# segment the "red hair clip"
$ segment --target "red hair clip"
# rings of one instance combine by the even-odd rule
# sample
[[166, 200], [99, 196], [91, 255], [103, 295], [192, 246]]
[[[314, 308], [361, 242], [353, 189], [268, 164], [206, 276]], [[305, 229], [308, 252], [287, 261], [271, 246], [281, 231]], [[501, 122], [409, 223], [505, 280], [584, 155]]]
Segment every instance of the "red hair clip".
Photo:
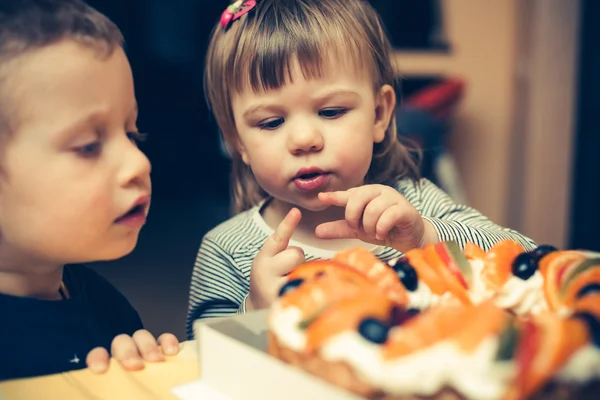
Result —
[[222, 13], [220, 21], [221, 26], [225, 29], [229, 27], [231, 23], [247, 13], [253, 9], [256, 5], [256, 1], [250, 0], [239, 0], [228, 6], [226, 10]]

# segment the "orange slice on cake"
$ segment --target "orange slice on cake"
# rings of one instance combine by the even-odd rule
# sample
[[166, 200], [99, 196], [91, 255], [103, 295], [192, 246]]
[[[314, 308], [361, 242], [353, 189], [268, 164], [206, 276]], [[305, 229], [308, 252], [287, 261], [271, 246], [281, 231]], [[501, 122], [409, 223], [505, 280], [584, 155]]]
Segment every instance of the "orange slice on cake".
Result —
[[540, 266], [543, 266], [544, 284], [543, 289], [545, 298], [550, 310], [555, 311], [561, 307], [562, 303], [562, 298], [560, 289], [562, 280], [570, 267], [574, 267], [581, 261], [586, 259], [585, 255], [574, 251], [563, 251], [553, 253], [543, 258], [540, 262]]
[[424, 258], [424, 251], [421, 249], [413, 249], [406, 252], [405, 255], [411, 265], [417, 273], [419, 279], [425, 283], [431, 290], [435, 294], [440, 295], [448, 291], [447, 285], [443, 279], [439, 275], [436, 268], [430, 265]]
[[455, 241], [446, 241], [434, 245], [436, 251], [444, 263], [446, 267], [460, 282], [466, 289], [472, 286], [473, 276], [473, 270], [469, 261], [463, 252], [463, 251]]
[[389, 338], [384, 347], [382, 354], [385, 359], [392, 359], [404, 356], [432, 345], [437, 342], [449, 337], [465, 327], [465, 321], [469, 321], [473, 311], [473, 307], [459, 304], [443, 304], [422, 312], [418, 317], [408, 321], [402, 325], [394, 327], [390, 332]]
[[485, 265], [482, 274], [482, 278], [487, 286], [495, 289], [499, 288], [507, 282], [512, 273], [512, 264], [518, 255], [525, 251], [523, 246], [511, 240], [503, 240], [494, 245], [486, 254], [484, 259]]
[[566, 291], [566, 286], [568, 286], [571, 281], [581, 274], [593, 269], [597, 269], [600, 268], [600, 258], [596, 256], [589, 257], [587, 254], [581, 254], [586, 258], [576, 259], [577, 262], [569, 263], [569, 266], [560, 270], [557, 276], [557, 284], [561, 292], [561, 295], [564, 295]]
[[[338, 276], [331, 275], [325, 275], [316, 280], [306, 282], [282, 294], [280, 302], [282, 308], [293, 306], [299, 308], [304, 319], [312, 319], [319, 315], [332, 304], [342, 299], [354, 296], [361, 291], [366, 290], [376, 290], [375, 285], [365, 278], [355, 278], [346, 280], [338, 279]], [[293, 283], [297, 281], [289, 281]]]
[[465, 245], [464, 252], [465, 257], [470, 260], [484, 260], [486, 256], [486, 252], [476, 244], [471, 242], [467, 242]]
[[541, 274], [545, 278], [548, 272], [549, 267], [556, 259], [561, 258], [563, 263], [564, 263], [570, 260], [583, 259], [587, 257], [584, 254], [580, 252], [572, 250], [561, 250], [550, 253], [546, 255], [541, 258], [538, 265], [538, 269]]
[[429, 243], [424, 250], [423, 255], [425, 260], [437, 273], [445, 283], [451, 293], [464, 304], [472, 304], [471, 300], [467, 291], [467, 284], [459, 269], [453, 274], [447, 265], [442, 259], [436, 250], [435, 245]]
[[576, 313], [586, 312], [590, 313], [594, 315], [598, 318], [600, 318], [600, 292], [595, 292], [576, 300], [574, 304], [573, 308]]
[[600, 267], [589, 269], [574, 277], [571, 281], [566, 283], [563, 290], [564, 291], [563, 304], [567, 307], [572, 308], [579, 299], [595, 293], [600, 293]]
[[541, 388], [569, 359], [574, 353], [589, 342], [590, 335], [585, 322], [577, 318], [563, 318], [555, 314], [548, 313], [536, 317], [535, 327], [532, 326], [533, 322], [525, 322], [531, 329], [525, 329], [521, 337], [517, 356], [518, 370], [518, 383], [516, 387], [519, 392], [519, 398], [527, 398]]
[[453, 339], [462, 349], [468, 352], [475, 350], [480, 343], [485, 339], [491, 336], [496, 336], [504, 329], [511, 318], [511, 315], [503, 309], [495, 305], [492, 300], [488, 300], [473, 308], [473, 312], [468, 317], [469, 319], [464, 328], [455, 332]]
[[368, 280], [367, 276], [356, 269], [342, 263], [332, 260], [314, 260], [305, 263], [292, 270], [287, 276], [288, 281], [296, 280], [300, 279], [306, 282], [315, 280], [326, 275], [335, 274], [345, 279], [354, 280]]
[[[306, 351], [310, 352], [318, 348], [329, 339], [336, 335], [345, 331], [355, 331], [360, 330], [361, 323], [366, 320], [373, 321], [378, 321], [381, 329], [386, 331], [373, 335], [380, 338], [374, 342], [383, 343], [387, 338], [387, 330], [391, 324], [394, 315], [393, 310], [397, 305], [381, 292], [376, 290], [363, 291], [352, 297], [346, 298], [336, 303], [326, 310], [316, 318], [306, 327], [307, 341]], [[370, 327], [371, 332], [374, 328]]]
[[333, 261], [340, 262], [353, 268], [365, 275], [369, 279], [374, 282], [393, 300], [401, 304], [405, 304], [408, 298], [404, 287], [399, 278], [393, 269], [381, 261], [365, 248], [359, 247], [339, 252], [334, 256]]

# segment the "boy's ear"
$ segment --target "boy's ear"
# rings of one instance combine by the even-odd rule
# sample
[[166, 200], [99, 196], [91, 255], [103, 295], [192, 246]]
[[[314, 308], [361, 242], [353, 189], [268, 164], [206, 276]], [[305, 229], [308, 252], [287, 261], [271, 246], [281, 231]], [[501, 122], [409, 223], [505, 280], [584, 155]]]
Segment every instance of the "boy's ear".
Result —
[[374, 143], [379, 143], [383, 141], [393, 115], [395, 113], [396, 101], [396, 95], [394, 89], [391, 85], [386, 84], [382, 86], [378, 93], [376, 93], [375, 100], [375, 114], [374, 135], [373, 139]]

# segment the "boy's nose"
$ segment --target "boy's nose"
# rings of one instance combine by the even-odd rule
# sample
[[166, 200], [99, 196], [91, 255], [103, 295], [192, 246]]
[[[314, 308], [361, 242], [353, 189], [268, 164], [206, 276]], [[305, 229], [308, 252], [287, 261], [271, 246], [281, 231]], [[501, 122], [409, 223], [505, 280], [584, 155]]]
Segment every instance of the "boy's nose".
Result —
[[150, 179], [151, 165], [149, 160], [147, 157], [135, 144], [131, 143], [131, 145], [124, 156], [124, 160], [119, 179], [121, 186], [125, 187], [132, 185], [139, 186], [149, 190], [150, 188]]

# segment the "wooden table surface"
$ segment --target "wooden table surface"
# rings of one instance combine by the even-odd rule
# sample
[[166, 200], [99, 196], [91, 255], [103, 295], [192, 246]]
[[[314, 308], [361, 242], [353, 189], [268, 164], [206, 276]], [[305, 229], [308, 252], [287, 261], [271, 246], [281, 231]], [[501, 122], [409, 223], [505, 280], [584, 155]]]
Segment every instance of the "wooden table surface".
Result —
[[167, 358], [164, 362], [147, 364], [143, 370], [130, 372], [126, 372], [117, 361], [113, 360], [107, 373], [101, 375], [92, 373], [87, 369], [41, 377], [0, 382], [0, 400], [24, 399], [65, 400], [69, 399], [98, 400], [111, 400], [120, 399], [135, 400], [139, 399], [158, 400], [174, 400], [178, 398], [172, 394], [171, 388], [199, 379], [199, 368], [195, 342], [184, 342], [178, 355]]

